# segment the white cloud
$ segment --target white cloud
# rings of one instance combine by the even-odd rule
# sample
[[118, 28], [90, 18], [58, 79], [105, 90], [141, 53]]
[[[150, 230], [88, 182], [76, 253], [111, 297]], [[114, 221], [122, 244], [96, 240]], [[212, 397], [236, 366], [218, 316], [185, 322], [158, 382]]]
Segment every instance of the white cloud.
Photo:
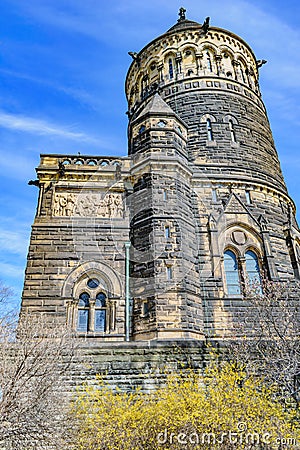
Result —
[[103, 106], [102, 100], [86, 90], [81, 88], [72, 87], [60, 85], [60, 84], [53, 82], [53, 80], [43, 78], [39, 78], [31, 75], [32, 74], [18, 72], [1, 68], [0, 69], [0, 73], [10, 77], [14, 77], [28, 81], [38, 85], [42, 85], [49, 88], [59, 92], [62, 92], [66, 95], [82, 104], [84, 104], [95, 110], [97, 110]]
[[50, 123], [43, 120], [25, 116], [13, 114], [8, 114], [4, 111], [0, 111], [0, 127], [21, 131], [27, 132], [40, 135], [53, 135], [58, 136], [69, 139], [78, 141], [93, 142], [97, 142], [96, 139], [84, 133], [72, 131], [55, 124]]

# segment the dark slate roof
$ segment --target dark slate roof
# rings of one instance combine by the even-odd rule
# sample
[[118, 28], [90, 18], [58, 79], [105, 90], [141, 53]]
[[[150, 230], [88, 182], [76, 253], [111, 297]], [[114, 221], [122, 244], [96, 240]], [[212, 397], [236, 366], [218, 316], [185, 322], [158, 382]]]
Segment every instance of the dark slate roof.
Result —
[[175, 31], [178, 31], [193, 28], [201, 28], [202, 26], [200, 23], [193, 21], [185, 19], [183, 20], [178, 20], [177, 23], [168, 30], [167, 33]]

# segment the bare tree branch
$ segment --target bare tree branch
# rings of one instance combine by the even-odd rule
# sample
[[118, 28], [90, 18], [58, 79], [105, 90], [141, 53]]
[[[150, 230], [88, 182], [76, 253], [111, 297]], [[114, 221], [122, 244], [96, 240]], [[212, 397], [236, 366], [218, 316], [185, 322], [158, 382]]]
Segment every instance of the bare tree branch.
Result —
[[14, 320], [0, 322], [0, 447], [8, 450], [41, 449], [47, 448], [60, 449], [67, 444], [69, 427], [66, 421], [68, 416], [69, 398], [66, 392], [64, 380], [67, 370], [73, 359], [75, 348], [73, 337], [65, 327], [55, 324], [46, 324], [42, 317], [24, 316], [16, 329]]
[[299, 405], [300, 401], [300, 330], [299, 311], [300, 301], [296, 293], [299, 286], [291, 282], [273, 282], [263, 279], [263, 293], [259, 286], [248, 286], [245, 299], [245, 307], [239, 314], [234, 322], [233, 331], [236, 337], [230, 347], [230, 353], [232, 358], [244, 364], [249, 371], [262, 375], [269, 384], [276, 383], [280, 389], [281, 396], [286, 399], [291, 398]]

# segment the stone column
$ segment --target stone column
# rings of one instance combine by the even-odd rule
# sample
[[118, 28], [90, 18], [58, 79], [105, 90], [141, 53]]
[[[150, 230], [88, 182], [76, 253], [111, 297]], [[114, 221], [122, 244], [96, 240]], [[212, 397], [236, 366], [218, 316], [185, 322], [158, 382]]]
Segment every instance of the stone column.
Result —
[[93, 332], [95, 328], [95, 300], [90, 300], [90, 305], [88, 319], [88, 330], [89, 332]]

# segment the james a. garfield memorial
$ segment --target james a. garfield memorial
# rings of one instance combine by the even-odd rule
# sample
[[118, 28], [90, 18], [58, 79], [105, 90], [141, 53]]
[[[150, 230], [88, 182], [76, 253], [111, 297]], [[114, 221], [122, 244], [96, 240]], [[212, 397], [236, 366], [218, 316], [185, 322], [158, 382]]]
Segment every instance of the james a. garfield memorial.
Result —
[[300, 277], [300, 235], [295, 218], [295, 206], [287, 191], [258, 84], [259, 68], [267, 61], [257, 60], [248, 44], [234, 33], [209, 25], [208, 17], [202, 25], [186, 18], [185, 10], [181, 8], [177, 23], [137, 53], [131, 52], [132, 61], [126, 79], [126, 93], [128, 101], [128, 157], [42, 154], [37, 171], [39, 194], [36, 216], [33, 224], [27, 264], [21, 314], [42, 313], [51, 320], [55, 318], [75, 330], [82, 347], [95, 363], [94, 371], [104, 371], [109, 374], [138, 376], [161, 362], [175, 364], [184, 357], [192, 360], [195, 366], [202, 364], [201, 350], [209, 340], [221, 345], [230, 335], [235, 316], [243, 306], [245, 280], [259, 280], [262, 273], [270, 280], [294, 280]]

